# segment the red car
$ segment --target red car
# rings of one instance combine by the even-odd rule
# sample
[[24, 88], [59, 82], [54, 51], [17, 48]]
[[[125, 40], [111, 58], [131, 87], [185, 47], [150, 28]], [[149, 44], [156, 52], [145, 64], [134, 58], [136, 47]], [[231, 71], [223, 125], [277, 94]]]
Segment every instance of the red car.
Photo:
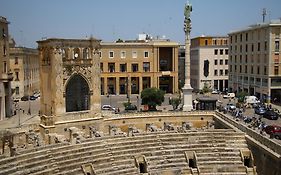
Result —
[[281, 126], [273, 125], [269, 125], [265, 127], [264, 131], [272, 137], [273, 137], [277, 139], [281, 139]]

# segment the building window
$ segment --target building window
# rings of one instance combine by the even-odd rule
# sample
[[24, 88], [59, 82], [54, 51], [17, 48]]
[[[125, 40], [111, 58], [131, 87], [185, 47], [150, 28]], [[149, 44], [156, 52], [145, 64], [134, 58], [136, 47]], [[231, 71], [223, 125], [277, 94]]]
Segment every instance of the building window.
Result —
[[6, 52], [6, 46], [4, 44], [3, 49], [3, 53], [5, 57], [7, 53]]
[[248, 50], [248, 44], [246, 44], [245, 47], [245, 51], [247, 54]]
[[260, 43], [258, 43], [258, 51], [260, 51]]
[[254, 44], [252, 44], [252, 46], [251, 51], [254, 52]]
[[214, 70], [214, 75], [217, 76], [218, 75], [218, 71], [216, 70]]
[[121, 51], [121, 56], [119, 57], [123, 58], [126, 58], [126, 52], [125, 51]]
[[144, 62], [143, 65], [143, 71], [146, 72], [150, 72], [150, 63], [148, 62]]
[[127, 68], [126, 63], [124, 64], [120, 64], [120, 72], [126, 72], [127, 71], [126, 68]]
[[248, 33], [246, 33], [246, 41], [248, 41]]
[[147, 58], [149, 57], [149, 52], [147, 51], [144, 52], [144, 57]]
[[228, 65], [228, 60], [225, 60], [225, 65]]
[[254, 69], [252, 65], [251, 67], [251, 74], [255, 73], [254, 72]]
[[115, 72], [115, 63], [108, 63], [108, 71], [111, 72]]
[[89, 59], [89, 49], [88, 48], [84, 48], [83, 51], [83, 59]]
[[102, 73], [103, 71], [103, 63], [100, 63], [100, 69]]
[[103, 52], [99, 51], [99, 57], [102, 58], [102, 53]]
[[274, 66], [274, 75], [278, 75], [279, 71], [279, 66]]
[[16, 87], [15, 89], [16, 95], [19, 95], [19, 87]]
[[214, 51], [214, 55], [218, 55], [218, 49], [215, 49]]
[[18, 57], [15, 57], [15, 64], [18, 64]]
[[15, 72], [15, 77], [16, 75], [15, 80], [15, 81], [19, 81], [19, 72]]
[[137, 53], [138, 52], [134, 51], [132, 53], [132, 58], [137, 58]]
[[260, 67], [258, 65], [257, 70], [257, 74], [260, 74]]
[[220, 74], [222, 77], [223, 73], [223, 70], [220, 70]]
[[223, 60], [220, 60], [220, 65], [223, 65]]
[[5, 60], [3, 63], [3, 72], [6, 73], [7, 73], [7, 64]]
[[279, 41], [275, 41], [275, 52], [279, 52]]
[[267, 75], [267, 68], [268, 67], [264, 66], [264, 75]]
[[240, 65], [239, 68], [239, 72], [242, 73], [242, 65]]
[[228, 55], [228, 49], [225, 49], [225, 55]]
[[249, 56], [245, 55], [245, 63], [249, 62], [248, 61], [248, 57]]
[[264, 50], [267, 51], [267, 41], [265, 41], [264, 46]]
[[214, 60], [214, 64], [217, 65], [218, 64], [218, 60]]
[[226, 68], [225, 73], [226, 77], [228, 74], [228, 70]]
[[209, 45], [208, 44], [208, 40], [205, 40], [205, 46]]
[[132, 72], [138, 72], [138, 64], [132, 64]]
[[220, 49], [220, 55], [223, 55], [223, 49]]
[[247, 65], [245, 65], [245, 71], [243, 72], [247, 73]]
[[109, 53], [109, 58], [114, 58], [114, 53], [115, 52], [111, 51]]

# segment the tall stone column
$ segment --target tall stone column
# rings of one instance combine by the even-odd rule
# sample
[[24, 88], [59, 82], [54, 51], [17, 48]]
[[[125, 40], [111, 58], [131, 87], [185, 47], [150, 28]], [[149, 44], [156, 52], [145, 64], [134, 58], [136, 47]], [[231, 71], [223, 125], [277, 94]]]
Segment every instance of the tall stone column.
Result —
[[183, 111], [190, 111], [193, 109], [192, 100], [192, 90], [193, 90], [190, 84], [190, 41], [191, 23], [190, 14], [192, 10], [192, 8], [191, 4], [187, 3], [185, 6], [185, 10], [184, 12], [185, 18], [184, 22], [185, 40], [185, 84], [183, 88], [182, 87], [183, 92], [183, 96], [184, 100]]

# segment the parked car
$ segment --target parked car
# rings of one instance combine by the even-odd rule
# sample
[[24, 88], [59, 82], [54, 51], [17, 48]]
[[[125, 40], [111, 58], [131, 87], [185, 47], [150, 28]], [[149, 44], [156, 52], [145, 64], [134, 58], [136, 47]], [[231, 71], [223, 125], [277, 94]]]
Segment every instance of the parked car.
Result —
[[265, 127], [264, 130], [264, 131], [272, 137], [277, 139], [281, 139], [281, 126], [273, 125], [269, 125]]
[[115, 110], [115, 108], [110, 105], [103, 105], [102, 108], [102, 110]]
[[131, 110], [137, 110], [137, 106], [132, 104], [131, 104], [125, 107], [125, 109], [126, 111]]
[[254, 108], [254, 110], [255, 114], [262, 115], [266, 112], [266, 108], [262, 106], [258, 106]]
[[234, 98], [235, 97], [235, 93], [227, 93], [227, 94], [222, 97], [224, 98]]
[[40, 93], [34, 93], [33, 96], [37, 98], [40, 97]]
[[229, 103], [225, 106], [225, 110], [228, 110], [226, 111], [231, 110], [235, 110], [236, 108], [236, 106], [234, 104], [230, 103]]
[[25, 95], [26, 96], [21, 97], [21, 101], [28, 101], [29, 100], [29, 96]]
[[277, 120], [279, 116], [277, 113], [272, 110], [267, 110], [263, 115], [263, 117], [271, 120]]
[[30, 100], [36, 100], [38, 98], [36, 97], [32, 95], [32, 96], [29, 97]]
[[250, 104], [256, 104], [260, 103], [260, 100], [255, 96], [245, 96], [244, 101], [245, 103]]
[[215, 90], [212, 91], [212, 94], [219, 94], [221, 92], [219, 91], [215, 89]]

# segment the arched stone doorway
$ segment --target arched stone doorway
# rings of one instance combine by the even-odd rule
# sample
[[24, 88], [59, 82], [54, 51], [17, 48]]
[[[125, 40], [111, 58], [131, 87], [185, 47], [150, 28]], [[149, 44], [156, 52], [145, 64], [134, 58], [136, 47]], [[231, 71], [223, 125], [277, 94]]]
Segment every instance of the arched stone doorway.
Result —
[[89, 110], [90, 102], [90, 93], [89, 86], [87, 82], [81, 75], [77, 74], [73, 75], [75, 76], [72, 76], [67, 84], [66, 89], [66, 112], [78, 111]]

